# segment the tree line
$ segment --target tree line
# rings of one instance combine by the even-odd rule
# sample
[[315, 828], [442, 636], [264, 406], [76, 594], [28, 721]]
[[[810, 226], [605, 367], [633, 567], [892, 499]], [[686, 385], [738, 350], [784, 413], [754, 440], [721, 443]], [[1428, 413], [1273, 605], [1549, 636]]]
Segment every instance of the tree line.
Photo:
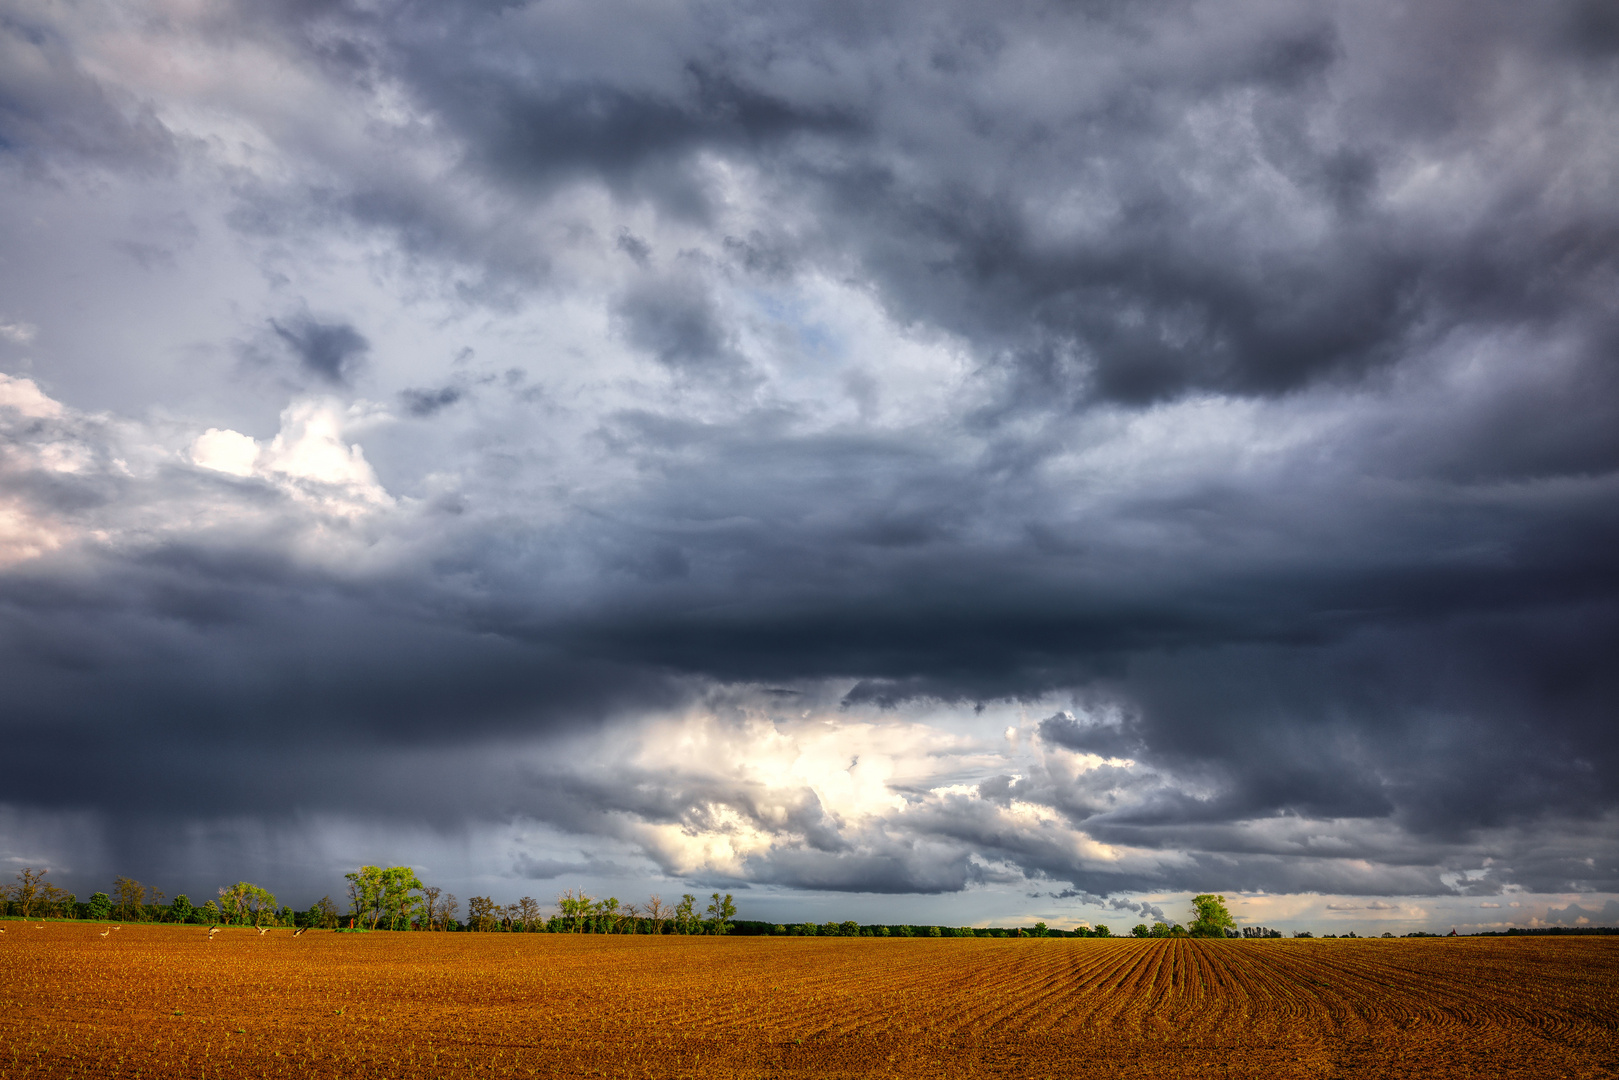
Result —
[[337, 930], [534, 933], [925, 937], [1017, 937], [1110, 936], [1106, 925], [1063, 932], [1038, 923], [1031, 927], [983, 928], [844, 922], [778, 924], [738, 919], [733, 894], [713, 892], [705, 905], [688, 892], [671, 905], [655, 893], [643, 902], [625, 902], [614, 896], [594, 897], [580, 889], [562, 891], [549, 914], [532, 896], [502, 905], [487, 896], [469, 897], [463, 921], [459, 898], [439, 887], [424, 884], [412, 868], [365, 866], [346, 875], [346, 909], [326, 896], [305, 912], [281, 904], [270, 890], [244, 880], [224, 887], [200, 905], [183, 893], [169, 899], [162, 891], [127, 877], [117, 877], [109, 892], [96, 892], [85, 902], [48, 882], [45, 871], [24, 868], [14, 885], [0, 887], [0, 916], [259, 927], [311, 927]]
[[294, 912], [289, 906], [279, 905], [274, 894], [256, 884], [241, 882], [219, 888], [217, 897], [196, 906], [188, 895], [178, 894], [171, 901], [164, 892], [128, 877], [116, 877], [109, 892], [95, 892], [85, 901], [49, 882], [46, 871], [28, 867], [17, 873], [15, 883], [0, 887], [0, 915], [28, 918], [60, 918], [98, 921], [184, 923], [207, 925], [275, 926], [316, 925], [299, 919], [300, 915], [328, 916], [321, 924], [336, 927], [338, 912], [328, 899], [309, 913]]
[[[528, 895], [503, 906], [488, 896], [469, 897], [463, 921], [459, 898], [437, 886], [425, 885], [412, 868], [366, 866], [346, 875], [346, 911], [328, 895], [303, 912], [281, 904], [270, 890], [244, 880], [218, 889], [216, 896], [197, 906], [185, 893], [170, 899], [162, 892], [128, 877], [116, 877], [109, 892], [96, 892], [85, 902], [47, 881], [47, 871], [23, 868], [12, 885], [0, 886], [0, 916], [194, 924], [211, 926], [304, 927], [338, 930], [391, 931], [718, 935], [836, 937], [1111, 937], [1106, 924], [1061, 931], [1039, 922], [1027, 927], [980, 927], [840, 922], [782, 924], [739, 919], [732, 894], [713, 892], [705, 905], [689, 892], [671, 906], [655, 893], [643, 902], [623, 902], [613, 896], [596, 898], [577, 888], [558, 894], [551, 914]], [[1187, 926], [1162, 922], [1135, 925], [1132, 937], [1282, 937], [1281, 932], [1263, 927], [1237, 928], [1222, 895], [1202, 893], [1192, 899], [1193, 918]], [[1294, 937], [1312, 936], [1300, 930]]]

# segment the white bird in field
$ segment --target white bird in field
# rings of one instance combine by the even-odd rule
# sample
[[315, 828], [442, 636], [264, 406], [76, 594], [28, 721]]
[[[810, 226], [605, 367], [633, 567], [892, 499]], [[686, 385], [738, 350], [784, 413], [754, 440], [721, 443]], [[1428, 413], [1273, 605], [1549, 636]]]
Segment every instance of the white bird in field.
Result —
[[119, 925], [115, 925], [110, 929], [117, 930], [121, 930], [123, 926]]
[[40, 930], [44, 928], [44, 924], [36, 924], [34, 928]]
[[256, 928], [261, 936], [268, 932], [269, 928], [267, 927], [260, 927]]
[[214, 926], [216, 927], [211, 927], [208, 933], [208, 940], [212, 940], [219, 931], [220, 927]]
[[111, 928], [109, 928], [102, 931], [98, 936], [104, 939], [106, 939], [110, 936]]
[[297, 929], [294, 933], [294, 937], [300, 936], [308, 928], [306, 927]]

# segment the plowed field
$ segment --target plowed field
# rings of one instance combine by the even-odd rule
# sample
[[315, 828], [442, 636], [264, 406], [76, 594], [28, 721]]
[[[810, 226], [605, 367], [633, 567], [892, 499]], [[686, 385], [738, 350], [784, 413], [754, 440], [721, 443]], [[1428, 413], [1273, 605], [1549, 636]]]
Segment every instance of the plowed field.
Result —
[[1310, 1077], [1619, 1077], [1619, 939], [1503, 939], [1286, 941], [700, 938], [477, 934], [349, 934], [225, 931], [210, 943], [201, 929], [129, 926], [103, 940], [90, 925], [9, 923], [0, 942], [0, 1076], [126, 1077], [602, 1076], [607, 1077]]

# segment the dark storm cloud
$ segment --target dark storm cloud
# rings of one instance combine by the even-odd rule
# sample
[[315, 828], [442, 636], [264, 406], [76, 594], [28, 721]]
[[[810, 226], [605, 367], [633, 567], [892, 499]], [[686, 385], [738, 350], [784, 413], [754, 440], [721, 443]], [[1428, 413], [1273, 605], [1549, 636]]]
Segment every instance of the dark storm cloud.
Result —
[[[451, 266], [455, 304], [497, 318], [538, 282], [561, 290], [568, 243], [604, 253], [614, 275], [592, 302], [608, 332], [676, 384], [666, 400], [610, 400], [580, 441], [631, 480], [603, 484], [550, 448], [550, 415], [510, 438], [459, 382], [416, 371], [382, 391], [462, 456], [432, 465], [437, 490], [381, 525], [323, 522], [313, 549], [356, 535], [387, 569], [310, 568], [288, 554], [303, 533], [112, 542], [89, 558], [73, 546], [0, 578], [8, 753], [0, 786], [29, 806], [113, 806], [142, 792], [155, 813], [282, 804], [432, 818], [534, 814], [586, 834], [615, 835], [615, 820], [709, 832], [735, 815], [784, 841], [741, 862], [745, 879], [810, 889], [946, 892], [1016, 871], [1099, 895], [1179, 887], [1401, 893], [1615, 888], [1619, 614], [1619, 319], [1612, 311], [1619, 219], [1610, 113], [1618, 29], [1602, 4], [1201, 6], [1196, 3], [978, 8], [945, 4], [703, 6], [681, 15], [531, 6], [265, 6], [211, 32], [270, 41], [348, 95], [388, 88], [394, 137], [454, 164], [431, 182], [332, 153], [302, 179], [232, 179], [238, 233], [287, 245], [301, 232], [381, 238], [416, 268]], [[712, 683], [789, 684], [836, 679], [847, 706], [1042, 700], [1041, 751], [1116, 761], [1077, 775], [975, 776], [974, 793], [920, 802], [891, 833], [856, 834], [806, 795], [782, 809], [750, 787], [568, 761], [526, 777], [407, 800], [384, 772], [345, 783], [372, 744], [411, 750], [586, 729], [624, 712], [690, 704]], [[821, 424], [812, 403], [786, 401], [743, 326], [759, 293], [813, 280], [844, 283], [917, 341], [946, 341], [967, 370], [884, 391], [900, 411], [949, 383], [943, 410], [876, 426], [886, 354], [840, 383], [865, 388], [859, 424]], [[6, 488], [31, 512], [82, 530], [150, 537], [167, 498], [301, 514], [305, 505], [262, 476], [119, 472], [112, 436], [19, 420], [6, 429]], [[158, 124], [88, 79], [68, 43], [6, 24], [0, 95], [3, 148], [148, 165], [169, 151]], [[302, 314], [272, 323], [278, 346], [336, 394], [392, 362], [347, 320]], [[1042, 806], [1098, 842], [1165, 856], [1105, 866], [1055, 833], [1007, 825], [1015, 803]], [[332, 770], [263, 751], [272, 733], [335, 746]], [[69, 471], [27, 448], [79, 439], [95, 464]], [[598, 193], [625, 223], [581, 224], [578, 192]], [[535, 377], [566, 349], [540, 342]]]
[[[457, 128], [475, 138], [488, 166], [511, 182], [526, 185], [580, 175], [635, 179], [662, 189], [666, 180], [649, 175], [653, 170], [684, 161], [694, 150], [735, 145], [756, 148], [797, 133], [848, 130], [850, 121], [826, 111], [798, 106], [700, 68], [693, 63], [681, 72], [677, 84], [664, 94], [594, 81], [548, 86], [508, 75], [455, 69], [432, 71], [445, 95], [435, 103], [450, 110]], [[689, 192], [676, 189], [663, 195], [676, 198]]]
[[401, 398], [411, 415], [418, 417], [428, 417], [460, 401], [463, 396], [461, 388], [454, 386], [446, 386], [435, 389], [409, 389], [401, 393]]
[[[1459, 326], [1608, 322], [1592, 293], [1570, 285], [1612, 272], [1616, 224], [1611, 199], [1552, 197], [1555, 151], [1477, 195], [1459, 229], [1433, 212], [1377, 200], [1428, 149], [1450, 155], [1513, 119], [1482, 71], [1509, 58], [1542, 71], [1541, 101], [1564, 103], [1575, 115], [1546, 133], [1575, 147], [1585, 135], [1582, 52], [1603, 42], [1603, 19], [1578, 4], [1532, 16], [1508, 5], [1411, 13], [1323, 5], [1229, 19], [1199, 43], [1200, 7], [1122, 5], [1105, 14], [1017, 9], [992, 22], [948, 5], [900, 5], [855, 19], [836, 5], [763, 6], [741, 20], [716, 7], [673, 26], [653, 19], [627, 31], [624, 49], [581, 60], [566, 50], [593, 30], [528, 10], [529, 20], [453, 11], [382, 34], [358, 19], [347, 25], [467, 148], [467, 165], [508, 184], [551, 186], [566, 178], [598, 180], [676, 215], [704, 215], [713, 198], [690, 167], [704, 153], [767, 167], [783, 198], [820, 217], [820, 243], [857, 256], [902, 313], [956, 330], [997, 351], [1022, 392], [1010, 405], [1075, 403], [1100, 397], [1140, 403], [1198, 389], [1277, 394], [1329, 377], [1359, 377]], [[1040, 45], [1072, 45], [1070, 65], [1018, 86], [1009, 59]], [[444, 50], [443, 35], [460, 36], [469, 48]], [[1451, 15], [1476, 27], [1458, 36]]]
[[747, 366], [732, 347], [726, 328], [705, 291], [686, 278], [642, 283], [629, 291], [616, 309], [626, 338], [633, 346], [646, 350], [674, 372], [691, 377], [719, 374], [741, 374]]
[[1068, 713], [1058, 713], [1041, 721], [1038, 728], [1042, 738], [1065, 748], [1098, 754], [1106, 757], [1125, 756], [1142, 748], [1141, 740], [1122, 723], [1081, 723]]
[[284, 320], [272, 320], [271, 326], [275, 334], [293, 354], [304, 369], [332, 383], [346, 383], [370, 349], [370, 343], [359, 331], [345, 321], [324, 321], [305, 315], [297, 315]]

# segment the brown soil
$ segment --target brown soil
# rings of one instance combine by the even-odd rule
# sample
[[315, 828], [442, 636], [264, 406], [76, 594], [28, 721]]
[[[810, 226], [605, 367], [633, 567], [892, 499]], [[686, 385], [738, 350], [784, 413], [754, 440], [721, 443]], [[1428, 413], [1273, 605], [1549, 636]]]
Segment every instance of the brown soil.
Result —
[[1265, 1079], [1353, 1077], [1619, 1077], [1619, 938], [1282, 941], [699, 938], [481, 934], [355, 934], [224, 931], [211, 943], [202, 928], [128, 926], [101, 939], [98, 926], [9, 922], [0, 943], [0, 1077], [507, 1077], [1261, 1077]]

